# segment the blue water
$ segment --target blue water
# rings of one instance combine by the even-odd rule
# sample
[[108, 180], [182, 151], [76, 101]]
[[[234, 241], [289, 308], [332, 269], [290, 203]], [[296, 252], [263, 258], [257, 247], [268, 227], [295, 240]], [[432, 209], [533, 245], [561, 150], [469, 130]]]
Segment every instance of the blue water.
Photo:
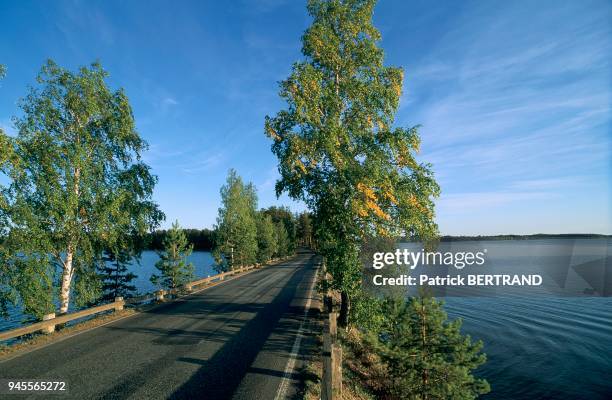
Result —
[[[155, 251], [147, 251], [142, 254], [140, 266], [136, 265], [133, 266], [132, 271], [139, 276], [133, 281], [133, 282], [136, 287], [138, 292], [142, 294], [151, 292], [157, 289], [150, 281], [150, 276], [153, 274], [159, 274], [159, 272], [155, 267], [155, 263], [159, 258]], [[193, 263], [195, 270], [195, 275], [196, 279], [213, 275], [217, 273], [213, 268], [214, 260], [210, 252], [194, 251], [188, 258], [189, 262]]]
[[[436, 294], [445, 302], [445, 309], [451, 319], [459, 317], [463, 320], [462, 332], [483, 342], [488, 361], [474, 373], [491, 384], [491, 392], [482, 398], [499, 400], [566, 399], [582, 399], [597, 400], [612, 399], [612, 277], [612, 247], [610, 239], [549, 239], [541, 240], [460, 242], [442, 244], [442, 251], [470, 251], [487, 249], [486, 263], [481, 267], [466, 267], [459, 272], [453, 267], [440, 270], [440, 275], [452, 274], [542, 274], [543, 284], [538, 287], [491, 287], [483, 289], [445, 288]], [[437, 267], [421, 266], [415, 269], [418, 273], [433, 274]], [[401, 245], [410, 248], [416, 245]]]
[[[159, 258], [156, 252], [152, 251], [145, 251], [142, 255], [139, 263], [133, 263], [130, 270], [138, 276], [132, 281], [136, 289], [135, 295], [149, 293], [157, 289], [150, 281], [151, 275], [160, 272], [155, 268], [155, 264]], [[216, 272], [213, 268], [214, 260], [210, 252], [195, 251], [188, 257], [188, 261], [194, 264], [196, 279], [216, 274]], [[0, 318], [0, 330], [4, 330], [18, 327], [25, 318], [18, 308], [14, 307], [9, 310], [9, 319]]]
[[482, 397], [489, 399], [612, 399], [612, 297], [557, 298], [462, 298], [445, 298], [445, 308], [451, 318], [461, 317], [463, 321], [462, 332], [484, 342], [484, 351], [487, 355], [488, 361], [475, 372], [477, 376], [487, 379], [491, 386], [491, 393]]

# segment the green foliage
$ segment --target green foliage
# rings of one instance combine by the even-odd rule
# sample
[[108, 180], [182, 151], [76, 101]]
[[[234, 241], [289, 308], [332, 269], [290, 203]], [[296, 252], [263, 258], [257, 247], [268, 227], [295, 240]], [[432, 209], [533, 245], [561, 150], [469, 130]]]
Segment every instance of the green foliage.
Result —
[[237, 174], [235, 170], [231, 169], [228, 174], [226, 183], [221, 189], [222, 205], [219, 209], [216, 228], [215, 243], [213, 254], [220, 270], [230, 270], [236, 267], [255, 263], [257, 259], [258, 247], [256, 219], [257, 209], [257, 197], [255, 189], [252, 183], [244, 184], [242, 180]]
[[437, 235], [433, 198], [440, 193], [429, 164], [419, 164], [416, 159], [420, 141], [416, 127], [405, 128], [393, 127], [395, 113], [398, 109], [403, 83], [403, 71], [399, 68], [383, 66], [383, 51], [376, 46], [381, 36], [371, 23], [375, 0], [310, 0], [307, 8], [314, 21], [302, 37], [304, 60], [294, 64], [291, 75], [281, 83], [280, 96], [287, 102], [287, 108], [265, 119], [265, 132], [273, 140], [272, 151], [278, 158], [281, 177], [276, 186], [277, 193], [286, 192], [294, 198], [303, 200], [315, 214], [316, 236], [320, 252], [326, 257], [334, 286], [343, 292], [343, 312], [346, 316], [347, 301], [358, 291], [360, 277], [359, 242], [366, 236], [404, 236], [426, 240]]
[[475, 378], [471, 372], [486, 361], [486, 355], [480, 352], [482, 348], [482, 342], [472, 342], [470, 336], [462, 336], [460, 332], [461, 320], [448, 321], [441, 302], [430, 296], [422, 295], [410, 299], [388, 298], [382, 302], [381, 314], [385, 317], [381, 328], [369, 336], [387, 367], [392, 379], [391, 389], [398, 398], [421, 400], [426, 399], [473, 399], [482, 394], [489, 392], [490, 388], [486, 380]]
[[71, 290], [77, 285], [75, 304], [89, 303], [100, 294], [100, 283], [95, 277], [95, 266], [102, 249], [112, 247], [128, 235], [141, 234], [157, 226], [163, 215], [151, 200], [152, 192], [157, 180], [141, 160], [141, 154], [148, 146], [136, 131], [131, 108], [123, 90], [111, 91], [105, 81], [108, 75], [97, 62], [72, 73], [49, 60], [43, 67], [37, 79], [38, 85], [21, 101], [22, 117], [14, 120], [19, 135], [12, 139], [1, 133], [0, 144], [9, 156], [0, 166], [11, 181], [10, 186], [1, 190], [0, 216], [6, 235], [1, 251], [6, 262], [2, 267], [2, 287], [10, 293], [11, 300], [23, 304], [25, 313], [40, 316], [53, 310], [54, 298], [58, 297], [61, 312], [66, 312], [71, 301]]
[[[5, 253], [3, 249], [6, 233], [8, 226], [8, 222], [6, 214], [7, 202], [2, 184], [0, 184], [0, 315], [8, 315], [8, 304], [15, 302], [15, 295], [8, 287], [9, 280], [6, 273], [7, 267], [6, 268], [7, 260], [3, 259]], [[4, 166], [10, 158], [11, 147], [9, 138], [5, 134], [1, 127], [0, 130], [0, 175], [6, 170]], [[0, 80], [3, 79], [6, 73], [6, 67], [0, 63]]]
[[297, 223], [294, 214], [290, 211], [288, 207], [282, 207], [272, 206], [261, 211], [264, 213], [271, 216], [272, 220], [275, 224], [282, 223], [284, 226], [287, 236], [288, 243], [285, 245], [286, 249], [283, 254], [287, 255], [289, 254], [293, 254], [296, 248], [297, 242]]
[[103, 292], [102, 301], [112, 301], [117, 297], [128, 297], [136, 291], [136, 287], [131, 282], [138, 276], [128, 269], [135, 257], [130, 250], [125, 248], [116, 250], [105, 250], [100, 260], [101, 261], [98, 267], [98, 272], [102, 281], [102, 290]]
[[[213, 249], [214, 243], [214, 231], [209, 229], [183, 229], [184, 232], [189, 242], [193, 244], [194, 251], [209, 251]], [[143, 246], [149, 250], [159, 250], [163, 249], [163, 241], [168, 232], [165, 230], [157, 230], [146, 235], [143, 239]]]
[[74, 277], [74, 297], [73, 295], [74, 304], [78, 307], [89, 307], [94, 305], [100, 301], [103, 297], [103, 283], [98, 272], [96, 264], [93, 264], [84, 266], [79, 270], [79, 274]]
[[313, 233], [312, 218], [310, 213], [304, 210], [299, 216], [297, 220], [297, 237], [300, 244], [304, 246], [311, 247], [313, 243]]
[[187, 258], [192, 252], [193, 246], [189, 243], [185, 234], [180, 228], [178, 221], [175, 221], [164, 240], [164, 250], [158, 253], [160, 258], [155, 265], [161, 274], [159, 275], [154, 274], [150, 279], [152, 283], [167, 289], [177, 288], [194, 279], [194, 268], [193, 264], [187, 262]]
[[277, 250], [275, 254], [278, 257], [285, 257], [291, 253], [291, 243], [290, 238], [285, 225], [282, 221], [274, 223], [275, 231], [275, 238], [277, 242]]
[[263, 213], [258, 213], [257, 220], [257, 236], [258, 244], [257, 263], [266, 263], [278, 252], [278, 244], [276, 232], [276, 228], [270, 216]]

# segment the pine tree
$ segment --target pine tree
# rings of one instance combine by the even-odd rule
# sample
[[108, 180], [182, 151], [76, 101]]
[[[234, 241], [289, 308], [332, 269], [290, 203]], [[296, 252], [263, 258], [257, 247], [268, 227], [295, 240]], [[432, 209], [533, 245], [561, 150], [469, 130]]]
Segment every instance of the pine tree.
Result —
[[257, 211], [257, 197], [255, 187], [250, 183], [246, 185], [232, 168], [228, 174], [226, 183], [221, 189], [222, 206], [219, 210], [216, 229], [214, 255], [219, 270], [230, 270], [236, 267], [255, 263], [257, 259], [258, 246], [256, 217]]
[[443, 310], [441, 301], [427, 295], [422, 294], [407, 300], [400, 298], [388, 298], [383, 302], [382, 311], [386, 321], [381, 330], [371, 337], [377, 347], [382, 359], [387, 365], [392, 381], [391, 389], [397, 398], [418, 400], [437, 399], [474, 399], [479, 395], [489, 392], [490, 388], [486, 380], [475, 378], [471, 372], [486, 361], [486, 355], [480, 352], [482, 348], [482, 342], [472, 342], [471, 337], [460, 335], [461, 320], [448, 321], [447, 315]]
[[105, 250], [102, 257], [98, 272], [102, 281], [103, 301], [112, 301], [117, 297], [128, 297], [135, 292], [136, 288], [131, 282], [138, 276], [129, 270], [134, 258], [131, 252], [125, 249], [120, 250]]
[[160, 275], [153, 274], [150, 279], [152, 283], [167, 289], [177, 288], [194, 279], [194, 267], [192, 263], [187, 262], [187, 258], [192, 252], [193, 246], [189, 243], [185, 234], [176, 220], [163, 240], [164, 250], [157, 253], [160, 258], [155, 264], [156, 268], [160, 271]]

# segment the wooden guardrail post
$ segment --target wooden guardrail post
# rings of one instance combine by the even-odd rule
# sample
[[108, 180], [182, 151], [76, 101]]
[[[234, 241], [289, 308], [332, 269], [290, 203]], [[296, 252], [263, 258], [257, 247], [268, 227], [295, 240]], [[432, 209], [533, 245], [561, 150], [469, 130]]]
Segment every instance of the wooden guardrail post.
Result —
[[323, 340], [323, 369], [321, 387], [321, 400], [332, 400], [331, 381], [331, 338], [329, 332], [329, 319], [324, 321]]
[[341, 399], [342, 397], [342, 347], [338, 344], [333, 344], [331, 350], [331, 396], [330, 400]]
[[[40, 330], [44, 333], [49, 334], [54, 332], [55, 330], [55, 325], [49, 325]], [[51, 313], [43, 316], [42, 320], [44, 321], [48, 321], [54, 319], [55, 319], [56, 315], [55, 313]]]
[[338, 314], [335, 312], [333, 312], [329, 314], [329, 331], [331, 338], [332, 343], [335, 343], [337, 338], [337, 324]]
[[115, 297], [115, 301], [114, 303], [115, 307], [114, 308], [115, 312], [120, 311], [124, 309], [125, 302], [123, 297], [119, 296], [121, 297]]
[[324, 321], [323, 342], [323, 373], [321, 389], [322, 396], [322, 400], [333, 400], [340, 399], [342, 394], [342, 349], [340, 345], [336, 343], [337, 337], [337, 320], [338, 314], [334, 312], [329, 314], [327, 319]]

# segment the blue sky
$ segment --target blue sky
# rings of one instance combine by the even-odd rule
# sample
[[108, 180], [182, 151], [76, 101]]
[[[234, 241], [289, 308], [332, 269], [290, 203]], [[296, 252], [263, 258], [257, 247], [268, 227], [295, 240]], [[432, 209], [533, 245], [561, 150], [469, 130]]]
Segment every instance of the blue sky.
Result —
[[[403, 96], [396, 122], [407, 127], [420, 123], [423, 142], [420, 160], [433, 163], [443, 194], [437, 203], [437, 220], [442, 234], [551, 233], [583, 232], [612, 233], [611, 194], [610, 188], [612, 151], [610, 97], [611, 93], [612, 5], [606, 1], [401, 1], [381, 0], [375, 10], [374, 22], [382, 33], [387, 65], [403, 66], [406, 76]], [[282, 108], [277, 83], [289, 74], [291, 64], [300, 58], [300, 36], [310, 23], [303, 2], [291, 0], [237, 1], [127, 1], [0, 1], [0, 62], [8, 67], [8, 75], [0, 84], [0, 125], [11, 134], [11, 116], [18, 113], [17, 100], [24, 95], [47, 57], [71, 69], [99, 59], [111, 75], [110, 85], [125, 88], [132, 104], [139, 132], [151, 144], [145, 158], [160, 179], [154, 196], [168, 216], [167, 225], [175, 218], [188, 227], [209, 227], [214, 224], [219, 204], [219, 188], [231, 166], [258, 187], [261, 206], [283, 203], [298, 211], [304, 207], [285, 198], [275, 199], [276, 162], [263, 131], [263, 117]]]

